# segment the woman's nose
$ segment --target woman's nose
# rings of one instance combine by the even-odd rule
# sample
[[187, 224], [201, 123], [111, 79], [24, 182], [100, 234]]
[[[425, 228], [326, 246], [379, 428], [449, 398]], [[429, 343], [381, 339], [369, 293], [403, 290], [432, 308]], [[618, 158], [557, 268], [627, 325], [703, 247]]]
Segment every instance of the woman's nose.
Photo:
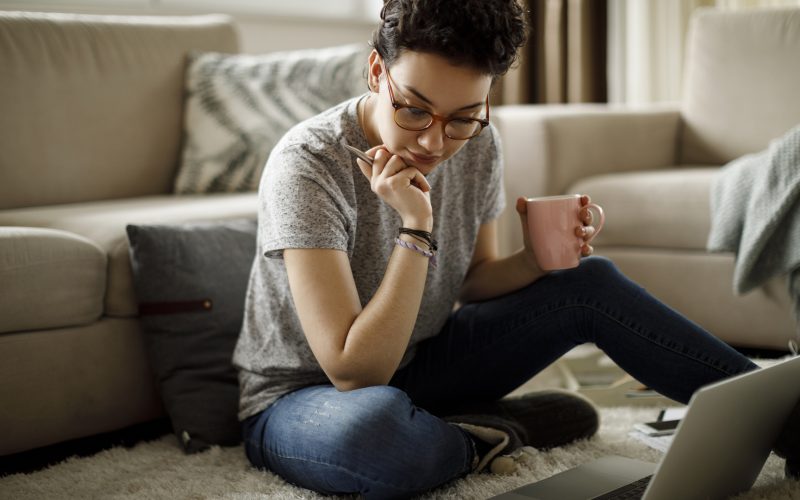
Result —
[[417, 142], [429, 152], [436, 152], [441, 151], [446, 136], [444, 130], [445, 123], [434, 123], [428, 128], [420, 132]]

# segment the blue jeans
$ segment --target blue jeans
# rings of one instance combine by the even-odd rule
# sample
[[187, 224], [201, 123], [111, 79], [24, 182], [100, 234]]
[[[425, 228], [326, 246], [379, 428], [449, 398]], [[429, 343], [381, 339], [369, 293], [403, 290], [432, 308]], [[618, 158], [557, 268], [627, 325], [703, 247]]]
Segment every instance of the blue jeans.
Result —
[[526, 288], [492, 300], [464, 305], [453, 313], [440, 334], [421, 343], [412, 362], [397, 372], [389, 384], [340, 393], [331, 385], [307, 387], [283, 396], [267, 409], [242, 423], [247, 458], [257, 467], [273, 471], [291, 483], [326, 494], [359, 493], [368, 498], [403, 498], [422, 493], [468, 473], [475, 453], [467, 433], [437, 417], [467, 402], [499, 400], [570, 350], [581, 343], [593, 342], [633, 377], [666, 396], [684, 403], [702, 386], [757, 367], [745, 357], [671, 309], [621, 274], [609, 260], [598, 257], [585, 258], [578, 268], [551, 273]]

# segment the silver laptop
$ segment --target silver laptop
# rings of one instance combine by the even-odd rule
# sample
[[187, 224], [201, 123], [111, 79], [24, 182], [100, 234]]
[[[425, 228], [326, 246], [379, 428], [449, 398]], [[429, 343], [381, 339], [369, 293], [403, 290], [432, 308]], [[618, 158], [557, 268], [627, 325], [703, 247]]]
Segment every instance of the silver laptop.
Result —
[[706, 386], [695, 393], [666, 453], [658, 465], [616, 456], [605, 457], [494, 497], [498, 499], [582, 500], [589, 499], [625, 498], [623, 493], [645, 482], [647, 488], [634, 497], [647, 500], [676, 499], [723, 499], [750, 488], [758, 476], [789, 414], [800, 399], [800, 355], [778, 363], [770, 367], [750, 372]]

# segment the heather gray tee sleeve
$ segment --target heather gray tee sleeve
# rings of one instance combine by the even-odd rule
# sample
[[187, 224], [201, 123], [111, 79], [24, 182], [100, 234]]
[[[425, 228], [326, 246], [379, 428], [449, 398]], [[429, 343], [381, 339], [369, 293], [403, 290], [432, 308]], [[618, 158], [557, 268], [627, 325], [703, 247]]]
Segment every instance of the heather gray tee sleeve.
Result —
[[506, 203], [506, 199], [503, 180], [503, 167], [502, 148], [499, 137], [493, 127], [488, 135], [490, 135], [492, 143], [489, 147], [495, 152], [491, 160], [493, 164], [490, 170], [486, 193], [486, 201], [480, 221], [481, 225], [487, 223], [499, 217], [505, 208]]
[[[265, 177], [261, 187], [262, 220], [260, 224], [261, 240], [260, 251], [269, 258], [282, 257], [283, 248], [321, 248], [348, 251], [348, 229], [353, 211], [347, 209], [348, 202], [343, 192], [342, 179], [337, 179], [327, 174], [329, 160], [310, 150], [309, 146], [295, 143], [279, 149], [268, 160], [268, 168], [271, 175]], [[345, 178], [344, 184], [349, 184]]]

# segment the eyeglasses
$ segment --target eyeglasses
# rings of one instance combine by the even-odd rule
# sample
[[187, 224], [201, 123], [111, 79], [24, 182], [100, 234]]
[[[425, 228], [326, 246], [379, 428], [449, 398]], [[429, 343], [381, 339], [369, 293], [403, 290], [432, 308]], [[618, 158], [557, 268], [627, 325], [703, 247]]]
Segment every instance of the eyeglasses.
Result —
[[441, 116], [420, 108], [396, 102], [392, 88], [393, 83], [387, 68], [381, 63], [387, 76], [388, 87], [391, 103], [394, 109], [394, 121], [401, 128], [411, 131], [420, 131], [428, 129], [437, 121], [441, 121], [444, 125], [445, 136], [454, 140], [467, 140], [477, 136], [489, 123], [489, 104], [488, 93], [486, 99], [486, 119], [451, 117]]

